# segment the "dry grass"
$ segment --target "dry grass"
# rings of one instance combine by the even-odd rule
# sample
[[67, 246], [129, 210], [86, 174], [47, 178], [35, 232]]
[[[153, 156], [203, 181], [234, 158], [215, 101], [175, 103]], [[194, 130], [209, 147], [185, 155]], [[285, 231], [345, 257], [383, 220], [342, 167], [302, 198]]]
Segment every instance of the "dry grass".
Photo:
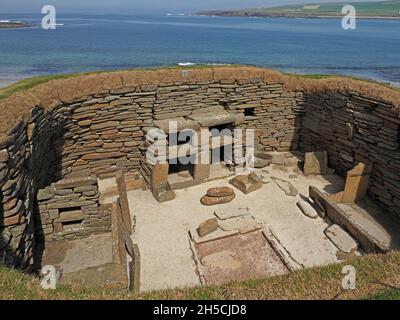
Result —
[[269, 84], [282, 83], [287, 91], [321, 92], [332, 91], [357, 92], [362, 95], [381, 101], [393, 106], [396, 110], [400, 110], [400, 91], [394, 89], [384, 85], [342, 77], [317, 78], [287, 75], [275, 71], [253, 67], [228, 66], [211, 68], [198, 66], [194, 68], [185, 68], [188, 72], [188, 76], [183, 76], [181, 68], [147, 69], [76, 75], [67, 75], [25, 80], [21, 83], [13, 85], [0, 91], [0, 108], [1, 112], [0, 123], [0, 141], [7, 138], [7, 132], [21, 120], [29, 119], [31, 109], [36, 106], [41, 106], [48, 111], [61, 102], [69, 102], [100, 93], [104, 93], [109, 90], [153, 84], [171, 84], [175, 82], [189, 82], [221, 80], [238, 80], [258, 78]]
[[382, 284], [376, 284], [379, 282], [398, 287], [400, 286], [400, 252], [393, 252], [386, 255], [370, 255], [359, 258], [354, 258], [341, 265], [333, 265], [299, 271], [282, 276], [265, 279], [233, 283], [220, 286], [202, 287], [151, 292], [139, 296], [100, 288], [86, 289], [60, 285], [56, 291], [44, 291], [39, 288], [37, 280], [13, 270], [0, 269], [0, 299], [125, 299], [159, 299], [163, 300], [170, 299], [186, 300], [191, 299], [202, 300], [200, 299], [212, 300], [217, 299], [228, 300], [232, 299], [247, 300], [253, 299], [257, 300], [282, 299], [320, 299], [327, 300], [335, 298], [341, 291], [341, 282], [344, 275], [341, 272], [343, 265], [349, 264], [355, 267], [357, 271], [357, 289], [344, 292], [338, 296], [338, 299], [400, 299], [400, 290], [394, 289]]

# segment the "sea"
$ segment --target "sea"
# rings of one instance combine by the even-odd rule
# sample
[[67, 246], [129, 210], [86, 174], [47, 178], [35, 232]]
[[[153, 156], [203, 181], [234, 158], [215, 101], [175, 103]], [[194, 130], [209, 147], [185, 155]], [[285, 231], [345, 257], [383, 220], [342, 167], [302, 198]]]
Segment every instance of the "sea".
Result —
[[0, 20], [16, 20], [31, 23], [33, 27], [20, 29], [0, 29], [0, 88], [22, 79], [36, 76], [95, 71], [178, 65], [187, 66], [200, 64], [213, 65], [235, 64], [259, 66], [294, 74], [339, 74], [375, 80], [400, 86], [400, 20], [357, 19], [356, 30], [343, 30], [341, 19], [303, 18], [265, 18], [219, 17], [168, 14], [148, 15], [108, 15], [58, 14], [56, 30], [44, 30], [41, 26], [42, 15], [28, 14], [0, 14]]

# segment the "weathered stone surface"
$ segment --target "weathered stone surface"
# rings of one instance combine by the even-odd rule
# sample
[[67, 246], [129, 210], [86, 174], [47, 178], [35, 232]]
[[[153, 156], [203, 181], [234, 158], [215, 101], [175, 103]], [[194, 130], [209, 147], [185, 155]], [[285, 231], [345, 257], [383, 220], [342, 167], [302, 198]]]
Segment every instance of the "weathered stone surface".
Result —
[[267, 166], [271, 163], [271, 161], [267, 159], [263, 159], [256, 157], [254, 159], [254, 168], [263, 168]]
[[23, 211], [23, 201], [19, 199], [18, 200], [15, 206], [15, 207], [9, 210], [4, 211], [3, 215], [4, 217], [5, 218], [10, 217], [16, 215], [21, 212], [22, 209]]
[[85, 215], [83, 214], [82, 210], [75, 210], [73, 211], [61, 212], [59, 218], [55, 220], [55, 222], [60, 223], [67, 222], [71, 222], [80, 221], [85, 219]]
[[351, 253], [357, 250], [358, 246], [358, 243], [345, 231], [339, 226], [335, 224], [333, 224], [333, 225], [327, 228], [324, 232], [327, 237], [332, 241], [337, 248], [346, 253]]
[[176, 196], [175, 192], [171, 189], [171, 187], [168, 182], [165, 182], [160, 184], [152, 186], [152, 191], [153, 195], [158, 202], [165, 202], [172, 201]]
[[276, 152], [265, 152], [261, 153], [258, 153], [254, 156], [257, 158], [262, 160], [269, 161], [270, 164], [280, 165], [284, 165], [286, 164], [288, 160], [287, 155], [286, 153]]
[[236, 115], [234, 114], [229, 113], [225, 111], [220, 111], [220, 112], [201, 114], [195, 115], [191, 115], [189, 118], [199, 123], [203, 127], [210, 127], [219, 125], [223, 124], [234, 123], [236, 120]]
[[368, 189], [369, 183], [369, 179], [370, 173], [372, 169], [372, 165], [367, 165], [363, 163], [359, 163], [359, 164], [347, 173], [347, 177], [344, 191], [342, 199], [342, 202], [347, 203], [355, 202], [363, 199], [366, 195]]
[[284, 191], [287, 196], [295, 197], [298, 193], [297, 189], [288, 181], [275, 177], [271, 177], [272, 180]]
[[116, 180], [117, 184], [119, 198], [118, 201], [120, 205], [122, 213], [123, 221], [125, 229], [125, 230], [128, 234], [132, 234], [132, 227], [131, 218], [128, 199], [126, 186], [123, 172], [119, 171], [116, 176]]
[[8, 161], [9, 157], [8, 151], [6, 150], [0, 150], [0, 163], [4, 163]]
[[50, 188], [46, 188], [38, 191], [37, 196], [37, 200], [39, 201], [43, 201], [48, 200], [54, 197], [55, 194], [50, 190], [48, 189]]
[[310, 218], [315, 219], [319, 217], [318, 213], [314, 207], [309, 203], [303, 200], [302, 200], [298, 202], [297, 201], [297, 205], [304, 215]]
[[97, 178], [93, 176], [94, 177], [83, 177], [68, 179], [61, 180], [54, 184], [55, 189], [57, 190], [68, 189], [78, 187], [86, 186], [95, 184], [97, 182]]
[[154, 121], [154, 125], [162, 130], [166, 133], [176, 132], [180, 132], [187, 129], [192, 130], [196, 130], [200, 129], [200, 126], [198, 122], [180, 117], [181, 118], [176, 118], [164, 120], [156, 120]]
[[203, 205], [207, 206], [211, 206], [215, 205], [228, 203], [232, 201], [235, 197], [235, 194], [234, 194], [230, 196], [220, 197], [211, 197], [207, 195], [203, 196], [200, 201]]
[[328, 156], [326, 151], [319, 151], [315, 152], [309, 152], [305, 153], [304, 172], [305, 175], [313, 174], [318, 175], [323, 175], [327, 174], [328, 170]]
[[232, 188], [228, 187], [214, 187], [216, 188], [211, 188], [207, 190], [207, 196], [212, 197], [227, 197], [232, 196], [234, 195], [234, 191]]
[[57, 203], [59, 202], [50, 203], [47, 205], [48, 209], [62, 209], [78, 207], [88, 206], [96, 204], [96, 201], [93, 201], [84, 200], [80, 201], [73, 201], [63, 202]]
[[247, 215], [245, 216], [244, 216], [223, 220], [219, 222], [219, 226], [222, 230], [227, 231], [231, 231], [238, 230], [239, 232], [244, 231], [248, 232], [253, 230], [260, 229], [264, 227], [264, 223], [261, 221], [256, 220], [252, 215]]
[[263, 184], [262, 180], [253, 172], [254, 173], [252, 173], [248, 175], [239, 175], [234, 178], [230, 180], [230, 184], [231, 184], [237, 188], [245, 194], [248, 194], [262, 188]]
[[198, 235], [201, 237], [202, 237], [211, 233], [217, 230], [218, 228], [218, 220], [215, 218], [211, 219], [210, 219], [200, 224], [197, 230]]
[[240, 207], [242, 208], [237, 208], [236, 210], [232, 210], [232, 209], [226, 211], [224, 210], [218, 210], [214, 212], [214, 215], [220, 220], [224, 220], [239, 217], [249, 215], [251, 214], [249, 210], [249, 208], [244, 208]]

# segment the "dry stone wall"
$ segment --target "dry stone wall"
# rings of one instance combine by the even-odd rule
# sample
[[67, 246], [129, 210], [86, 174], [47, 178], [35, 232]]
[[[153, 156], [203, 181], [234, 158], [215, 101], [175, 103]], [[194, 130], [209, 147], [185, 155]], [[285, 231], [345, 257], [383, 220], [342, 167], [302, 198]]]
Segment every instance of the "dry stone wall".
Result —
[[[60, 80], [12, 97], [0, 103], [4, 116], [10, 119], [0, 129], [0, 263], [24, 268], [31, 264], [36, 240], [43, 235], [53, 239], [55, 217], [51, 219], [49, 210], [42, 211], [43, 217], [34, 214], [40, 206], [49, 205], [37, 198], [37, 193], [62, 179], [72, 179], [91, 176], [102, 178], [113, 176], [119, 171], [130, 172], [149, 171], [143, 163], [143, 156], [146, 149], [144, 137], [149, 128], [160, 126], [160, 121], [178, 118], [193, 121], [225, 112], [242, 119], [235, 127], [255, 129], [257, 151], [318, 150], [328, 150], [331, 166], [343, 174], [358, 161], [371, 160], [373, 164], [370, 193], [393, 214], [398, 215], [400, 210], [399, 164], [399, 113], [396, 109], [400, 104], [399, 94], [390, 89], [346, 79], [304, 80], [292, 78], [262, 69], [242, 67], [238, 68], [220, 68], [180, 70], [162, 70], [142, 72], [126, 72], [84, 76], [74, 79]], [[99, 230], [105, 230], [109, 224], [105, 214], [102, 218], [99, 209], [97, 217]], [[42, 234], [34, 230], [40, 230], [42, 217], [45, 222]], [[73, 188], [71, 199], [81, 193]], [[17, 121], [16, 112], [23, 117]], [[52, 217], [58, 216], [52, 211]]]
[[323, 93], [304, 96], [304, 116], [302, 122], [300, 148], [305, 151], [322, 150], [328, 150], [330, 166], [343, 175], [360, 162], [372, 163], [372, 169], [370, 181], [369, 194], [396, 217], [400, 220], [400, 120], [392, 105], [352, 92], [331, 92], [327, 91]]

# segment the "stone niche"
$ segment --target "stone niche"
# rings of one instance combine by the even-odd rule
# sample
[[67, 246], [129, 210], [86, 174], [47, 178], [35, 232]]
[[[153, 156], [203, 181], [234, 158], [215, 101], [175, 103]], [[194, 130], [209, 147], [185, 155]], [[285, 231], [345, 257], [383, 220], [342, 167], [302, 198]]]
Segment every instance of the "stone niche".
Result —
[[86, 237], [92, 234], [104, 233], [111, 231], [111, 219], [110, 214], [99, 205], [99, 199], [100, 195], [96, 176], [89, 177], [64, 179], [52, 184], [44, 189], [39, 190], [37, 197], [38, 207], [36, 230], [37, 234], [44, 236], [45, 241], [52, 241], [65, 239], [72, 240]]

